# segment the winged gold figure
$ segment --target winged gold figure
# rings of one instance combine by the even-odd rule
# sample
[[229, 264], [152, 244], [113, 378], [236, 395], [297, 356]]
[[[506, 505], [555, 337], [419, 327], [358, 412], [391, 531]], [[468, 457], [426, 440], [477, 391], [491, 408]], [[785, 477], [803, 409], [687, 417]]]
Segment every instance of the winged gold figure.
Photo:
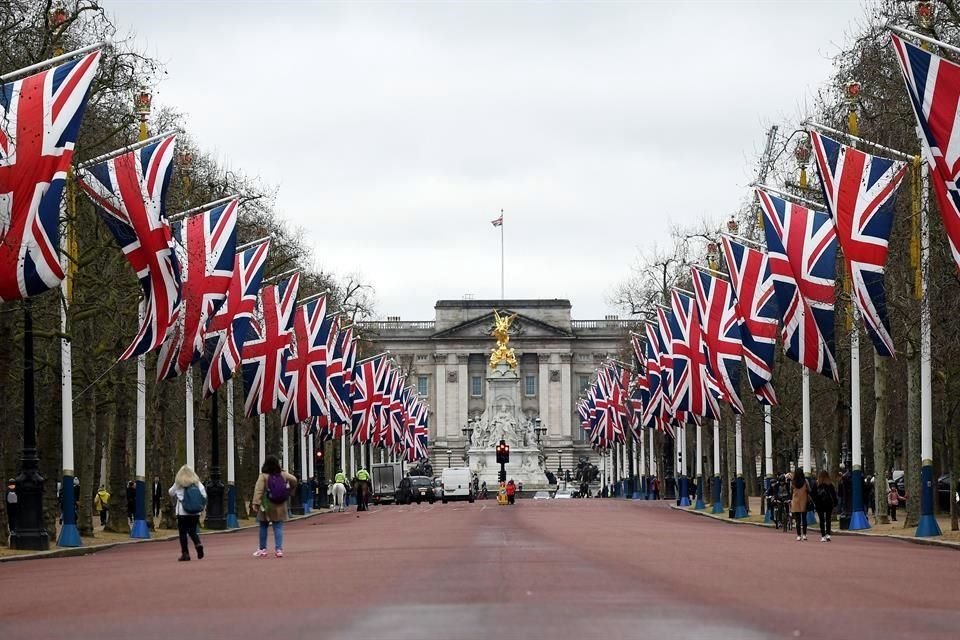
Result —
[[511, 326], [518, 314], [515, 313], [509, 316], [505, 315], [500, 315], [498, 311], [494, 309], [494, 329], [492, 335], [497, 339], [497, 346], [492, 352], [490, 358], [490, 368], [493, 369], [501, 362], [506, 363], [511, 369], [516, 369], [518, 365], [515, 355], [514, 350], [508, 346], [509, 340], [509, 331]]

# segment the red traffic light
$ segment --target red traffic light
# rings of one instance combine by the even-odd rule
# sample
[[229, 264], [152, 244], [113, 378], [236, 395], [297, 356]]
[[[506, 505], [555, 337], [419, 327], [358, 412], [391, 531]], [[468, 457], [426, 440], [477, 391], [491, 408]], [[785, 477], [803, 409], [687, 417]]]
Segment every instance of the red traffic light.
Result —
[[318, 449], [316, 452], [316, 457], [318, 460], [322, 460], [324, 456], [324, 453], [322, 449]]

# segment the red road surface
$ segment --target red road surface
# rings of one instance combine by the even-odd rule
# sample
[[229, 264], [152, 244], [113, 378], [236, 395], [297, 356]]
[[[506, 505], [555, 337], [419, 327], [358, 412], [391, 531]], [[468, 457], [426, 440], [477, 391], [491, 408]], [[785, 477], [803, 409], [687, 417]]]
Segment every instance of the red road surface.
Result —
[[666, 505], [620, 500], [521, 501], [512, 507], [498, 507], [494, 502], [382, 508], [363, 514], [329, 514], [287, 525], [284, 558], [254, 559], [255, 530], [204, 537], [207, 558], [179, 564], [176, 541], [123, 546], [87, 556], [0, 564], [0, 638], [130, 640], [201, 638], [257, 638], [358, 640], [457, 640], [681, 638], [960, 638], [960, 552], [887, 540], [836, 536], [831, 544], [820, 543], [818, 534], [799, 544], [792, 535], [755, 527], [730, 525], [669, 510]]

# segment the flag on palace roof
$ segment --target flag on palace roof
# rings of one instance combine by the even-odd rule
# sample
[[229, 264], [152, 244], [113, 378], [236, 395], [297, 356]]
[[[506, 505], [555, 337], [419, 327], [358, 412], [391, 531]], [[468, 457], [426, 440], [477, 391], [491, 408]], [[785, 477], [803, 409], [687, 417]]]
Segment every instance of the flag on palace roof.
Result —
[[960, 179], [960, 165], [957, 161], [960, 156], [960, 108], [960, 66], [892, 34], [891, 38], [907, 88], [911, 104], [922, 135], [926, 160], [932, 169], [930, 177], [955, 263], [960, 270], [960, 191], [957, 186]]
[[731, 285], [725, 280], [695, 268], [692, 271], [696, 305], [707, 353], [709, 366], [722, 397], [737, 414], [743, 414], [744, 408], [739, 395], [740, 368], [743, 354], [740, 326], [740, 318], [735, 307]]
[[237, 198], [226, 203], [187, 218], [177, 226], [180, 232], [179, 260], [182, 266], [182, 308], [173, 330], [161, 347], [158, 360], [158, 380], [179, 376], [200, 359], [204, 349], [204, 332], [208, 323], [223, 303], [234, 274], [236, 252]]
[[762, 404], [775, 405], [777, 400], [771, 380], [774, 361], [777, 335], [780, 323], [773, 283], [766, 253], [749, 247], [724, 236], [722, 242], [725, 258], [734, 292], [736, 309], [741, 320], [741, 338], [749, 382], [757, 398]]
[[201, 360], [201, 367], [204, 372], [203, 397], [209, 397], [241, 367], [243, 346], [250, 334], [269, 248], [269, 240], [237, 253], [233, 276], [224, 303], [210, 321], [205, 332], [206, 350], [205, 355]]
[[247, 416], [267, 413], [277, 408], [284, 399], [283, 373], [285, 363], [291, 348], [294, 314], [299, 286], [299, 274], [295, 274], [289, 278], [263, 288], [260, 294], [257, 314], [251, 326], [251, 333], [244, 345], [242, 353], [242, 367], [245, 391], [245, 412]]
[[764, 229], [774, 289], [785, 328], [785, 351], [788, 356], [810, 369], [838, 381], [834, 352], [834, 331], [835, 267], [837, 248], [836, 230], [829, 215], [783, 199], [758, 188], [757, 192], [764, 216]]
[[101, 53], [97, 51], [79, 58], [26, 77], [0, 85], [0, 302], [36, 296], [57, 286], [65, 276], [60, 257], [60, 209], [63, 190], [88, 97], [88, 92], [98, 68]]
[[181, 270], [171, 228], [166, 218], [165, 199], [173, 165], [175, 136], [168, 136], [137, 150], [131, 151], [78, 171], [77, 183], [93, 202], [99, 215], [114, 237], [137, 276], [144, 295], [144, 312], [136, 336], [118, 359], [124, 360], [159, 348], [177, 320], [181, 304]]
[[844, 259], [851, 281], [854, 300], [877, 352], [881, 356], [893, 356], [895, 351], [890, 331], [884, 282], [884, 273], [888, 255], [888, 242], [892, 228], [896, 195], [907, 169], [906, 163], [870, 155], [811, 130], [810, 134], [826, 201], [832, 213]]

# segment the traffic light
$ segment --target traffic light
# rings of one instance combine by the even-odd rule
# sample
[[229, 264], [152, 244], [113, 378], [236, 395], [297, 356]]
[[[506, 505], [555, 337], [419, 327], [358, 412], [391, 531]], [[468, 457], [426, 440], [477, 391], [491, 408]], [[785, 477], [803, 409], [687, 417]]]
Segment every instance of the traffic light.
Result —
[[324, 456], [324, 452], [323, 449], [317, 449], [316, 454], [316, 460], [318, 463], [323, 461]]
[[510, 448], [508, 444], [506, 444], [505, 440], [501, 440], [499, 444], [496, 447], [496, 462], [499, 464], [505, 464], [509, 463], [509, 456]]
[[506, 482], [507, 478], [506, 471], [505, 469], [502, 469], [498, 471], [498, 482], [502, 483]]

